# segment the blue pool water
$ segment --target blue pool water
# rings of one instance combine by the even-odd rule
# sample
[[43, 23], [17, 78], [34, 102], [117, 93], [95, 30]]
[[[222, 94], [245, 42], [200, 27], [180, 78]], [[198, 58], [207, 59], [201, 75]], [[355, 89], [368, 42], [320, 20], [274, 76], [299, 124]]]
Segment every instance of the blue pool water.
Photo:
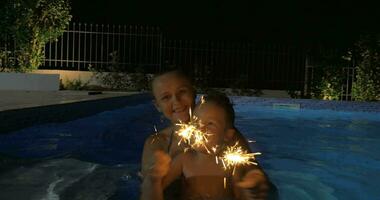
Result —
[[[240, 101], [234, 97], [236, 115], [236, 126], [247, 138], [257, 141], [251, 144], [252, 149], [263, 153], [258, 159], [274, 184], [278, 187], [280, 198], [292, 200], [349, 199], [362, 199], [367, 200], [380, 199], [380, 193], [377, 189], [380, 179], [380, 113], [334, 111], [330, 110], [290, 109], [267, 106], [259, 106], [254, 102]], [[139, 180], [137, 175], [144, 139], [154, 131], [153, 125], [164, 127], [166, 123], [160, 121], [159, 115], [151, 104], [141, 104], [98, 114], [94, 116], [63, 123], [41, 125], [24, 129], [7, 135], [0, 135], [0, 153], [27, 159], [41, 160], [40, 162], [10, 170], [0, 175], [0, 199], [21, 199], [23, 191], [28, 193], [28, 199], [94, 199], [94, 195], [104, 195], [110, 199], [138, 199]], [[41, 179], [41, 170], [45, 173], [43, 186], [36, 186], [33, 181]], [[103, 191], [99, 191], [100, 184]]]
[[340, 112], [325, 110], [280, 110], [269, 107], [258, 107], [250, 105], [238, 105], [234, 108], [238, 114], [237, 125], [246, 136], [255, 139], [257, 143], [251, 144], [252, 148], [263, 153], [260, 161], [266, 171], [279, 190], [281, 199], [380, 199], [380, 193], [377, 188], [380, 180], [380, 113]]

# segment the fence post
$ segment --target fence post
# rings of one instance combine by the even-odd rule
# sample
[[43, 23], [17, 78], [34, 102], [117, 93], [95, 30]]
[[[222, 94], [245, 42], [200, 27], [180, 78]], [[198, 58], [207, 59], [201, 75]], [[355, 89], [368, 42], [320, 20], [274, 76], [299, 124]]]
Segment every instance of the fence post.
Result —
[[159, 45], [159, 64], [160, 62], [159, 67], [159, 72], [162, 72], [162, 63], [164, 59], [163, 58], [163, 43], [165, 40], [163, 42], [163, 38], [161, 33], [160, 32]]
[[310, 55], [308, 54], [306, 54], [305, 59], [305, 69], [304, 84], [304, 88], [302, 96], [309, 95], [309, 68], [311, 68], [310, 63]]
[[[77, 70], [80, 71], [80, 67], [81, 53], [81, 23], [79, 23], [78, 32], [78, 41], [79, 39], [78, 46], [78, 55], [77, 66]], [[75, 46], [74, 47], [75, 49]]]
[[87, 64], [86, 57], [86, 52], [87, 54], [86, 50], [87, 44], [86, 46], [87, 39], [86, 34], [87, 36], [87, 23], [84, 23], [84, 28], [85, 26], [84, 31], [84, 53], [83, 66], [86, 71], [88, 68], [87, 66], [86, 68], [86, 62]]

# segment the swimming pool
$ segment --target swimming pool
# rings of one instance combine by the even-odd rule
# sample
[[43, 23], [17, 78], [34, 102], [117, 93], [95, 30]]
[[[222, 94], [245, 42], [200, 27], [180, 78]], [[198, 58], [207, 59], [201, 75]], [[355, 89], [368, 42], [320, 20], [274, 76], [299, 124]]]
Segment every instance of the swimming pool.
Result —
[[[233, 97], [237, 114], [236, 125], [245, 136], [257, 142], [251, 144], [252, 149], [264, 153], [258, 159], [270, 178], [278, 188], [281, 199], [295, 200], [300, 199], [379, 199], [380, 195], [376, 187], [380, 179], [380, 113], [376, 112], [353, 112], [316, 109], [308, 109], [303, 106], [295, 106], [294, 102], [284, 106], [277, 106], [273, 102], [262, 104], [262, 100], [255, 98], [247, 98]], [[0, 199], [138, 199], [139, 180], [137, 176], [144, 139], [154, 130], [153, 125], [164, 127], [166, 122], [160, 122], [159, 114], [150, 103], [143, 103], [64, 123], [46, 124], [28, 128], [5, 135], [0, 135], [0, 153], [21, 158], [24, 167], [15, 167], [5, 173], [0, 173]]]

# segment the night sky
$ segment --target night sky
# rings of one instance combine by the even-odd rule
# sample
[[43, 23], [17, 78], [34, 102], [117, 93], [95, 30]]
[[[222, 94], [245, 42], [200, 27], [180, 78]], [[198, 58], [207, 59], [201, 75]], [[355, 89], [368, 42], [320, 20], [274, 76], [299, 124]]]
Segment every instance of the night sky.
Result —
[[306, 1], [297, 0], [287, 1], [262, 0], [258, 1], [253, 0], [249, 1], [236, 0], [232, 1], [214, 0], [171, 1], [125, 0], [83, 0], [77, 1], [71, 0], [73, 20], [79, 22], [121, 24], [142, 24], [159, 25], [169, 37], [181, 39], [195, 39], [258, 40], [276, 42], [296, 42], [311, 43], [315, 42], [330, 43], [346, 43], [355, 39], [361, 33], [379, 33], [380, 12], [375, 1], [370, 2], [360, 1], [339, 1], [335, 0], [322, 2], [314, 0]]

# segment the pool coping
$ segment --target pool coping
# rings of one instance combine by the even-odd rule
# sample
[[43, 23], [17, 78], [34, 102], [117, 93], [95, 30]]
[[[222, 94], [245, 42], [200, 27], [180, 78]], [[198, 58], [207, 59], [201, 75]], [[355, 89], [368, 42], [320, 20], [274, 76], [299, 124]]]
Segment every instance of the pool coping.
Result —
[[340, 111], [353, 112], [363, 112], [380, 113], [380, 102], [370, 102], [348, 101], [321, 100], [313, 99], [301, 99], [279, 98], [270, 98], [256, 97], [234, 96], [230, 96], [233, 103], [238, 104], [251, 104], [259, 106], [269, 106], [274, 107], [284, 105], [284, 107], [288, 106], [292, 109], [297, 106], [301, 109], [326, 110]]
[[116, 97], [127, 96], [140, 93], [141, 92], [129, 92], [107, 91], [103, 91], [99, 92], [79, 90], [71, 90], [49, 91], [20, 91], [12, 90], [14, 91], [4, 90], [0, 90], [0, 111], [13, 110], [27, 108], [43, 106], [61, 104], [72, 103], [82, 101], [94, 100], [108, 98]]
[[1, 111], [0, 114], [0, 134], [5, 134], [28, 127], [48, 123], [58, 123], [65, 122], [93, 115], [105, 111], [121, 108], [127, 106], [131, 106], [143, 103], [148, 103], [152, 98], [149, 93], [140, 93], [131, 95], [97, 99], [64, 103], [49, 105], [45, 105], [34, 107], [29, 107], [9, 110]]

